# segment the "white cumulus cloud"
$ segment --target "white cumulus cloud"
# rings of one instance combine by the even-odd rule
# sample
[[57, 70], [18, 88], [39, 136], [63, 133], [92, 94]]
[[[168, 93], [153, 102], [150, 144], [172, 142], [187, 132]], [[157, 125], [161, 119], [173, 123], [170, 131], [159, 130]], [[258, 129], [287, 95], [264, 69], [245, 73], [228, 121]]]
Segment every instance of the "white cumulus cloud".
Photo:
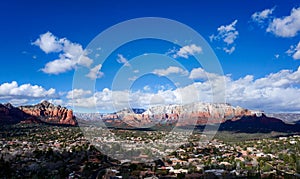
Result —
[[51, 74], [58, 74], [63, 73], [67, 71], [71, 70], [76, 67], [76, 62], [72, 60], [68, 59], [66, 59], [63, 57], [60, 59], [58, 59], [48, 62], [42, 70], [44, 73]]
[[81, 98], [92, 94], [93, 93], [89, 90], [77, 89], [73, 89], [73, 90], [68, 92], [66, 98], [70, 99], [74, 98], [73, 99]]
[[226, 53], [231, 54], [235, 49], [235, 45], [234, 43], [237, 38], [239, 34], [239, 33], [235, 27], [238, 21], [239, 20], [234, 20], [231, 24], [227, 25], [222, 25], [217, 29], [218, 33], [217, 35], [212, 34], [210, 37], [210, 38], [211, 41], [215, 40], [220, 41], [224, 41], [222, 42], [226, 45], [225, 46], [223, 49]]
[[206, 79], [208, 78], [207, 75], [206, 71], [202, 68], [194, 68], [190, 73], [189, 78], [192, 79], [200, 79], [204, 80], [202, 79]]
[[230, 54], [234, 52], [235, 50], [235, 46], [230, 47], [232, 48], [224, 47], [223, 49], [226, 53]]
[[215, 79], [222, 77], [223, 76], [213, 73], [206, 72], [203, 68], [194, 68], [190, 73], [189, 78], [194, 80], [198, 79], [202, 80]]
[[[220, 102], [221, 96], [225, 95], [227, 102], [235, 106], [240, 106], [251, 109], [265, 110], [267, 112], [300, 112], [300, 86], [300, 67], [296, 70], [281, 70], [275, 73], [268, 74], [264, 77], [256, 79], [250, 74], [235, 80], [228, 75], [225, 76], [207, 72], [201, 68], [193, 69], [190, 74], [190, 78], [197, 79], [202, 79], [202, 82], [195, 82], [187, 86], [174, 89], [162, 89], [155, 92], [148, 90], [148, 86], [143, 90], [131, 92], [126, 90], [122, 91], [112, 91], [106, 88], [92, 95], [75, 99], [73, 101], [74, 106], [89, 108], [93, 108], [96, 103], [99, 110], [108, 110], [112, 111], [126, 107], [130, 104], [133, 107], [139, 107], [146, 108], [151, 105], [172, 104], [178, 104], [195, 102], [199, 101], [204, 102]], [[227, 82], [222, 85], [222, 81]]]
[[286, 51], [287, 54], [293, 57], [293, 59], [298, 60], [300, 59], [300, 40], [297, 46], [294, 46], [292, 45], [289, 50]]
[[[51, 104], [57, 105], [66, 106], [65, 101], [61, 99], [49, 99], [48, 102], [53, 103]], [[41, 103], [43, 101], [42, 99]]]
[[11, 99], [7, 102], [10, 103], [15, 106], [18, 106], [23, 105], [27, 103], [28, 103], [29, 100], [27, 99]]
[[275, 7], [274, 7], [270, 9], [266, 9], [260, 12], [254, 12], [256, 13], [252, 14], [251, 19], [255, 22], [261, 25], [263, 25], [264, 22], [269, 19], [275, 9]]
[[133, 77], [129, 77], [128, 80], [130, 81], [134, 81], [139, 78], [136, 76], [131, 76]]
[[73, 69], [77, 67], [78, 66], [90, 67], [90, 66], [93, 62], [94, 61], [87, 56], [87, 52], [84, 50], [80, 44], [74, 43], [65, 38], [59, 38], [55, 36], [50, 32], [48, 32], [44, 34], [41, 34], [39, 38], [34, 42], [32, 44], [37, 46], [41, 48], [45, 53], [56, 52], [58, 53], [58, 59], [56, 59], [47, 63], [44, 68], [40, 69], [45, 73], [50, 74], [59, 74]]
[[59, 39], [50, 32], [46, 32], [45, 34], [41, 34], [39, 38], [34, 42], [32, 44], [40, 47], [45, 53], [58, 52], [62, 51], [62, 49], [63, 47], [61, 42], [60, 39]]
[[55, 97], [57, 96], [56, 91], [55, 89], [51, 88], [48, 90], [44, 89], [42, 86], [27, 84], [17, 85], [19, 84], [15, 81], [10, 82], [12, 83], [4, 83], [0, 85], [0, 99], [23, 99], [42, 98], [48, 98]]
[[143, 87], [143, 90], [146, 91], [150, 91], [151, 89], [149, 85], [147, 85]]
[[118, 56], [117, 62], [121, 64], [124, 64], [124, 66], [130, 66], [129, 62], [128, 61], [122, 54], [118, 54], [117, 56]]
[[233, 104], [242, 106], [254, 109], [262, 109], [262, 110], [275, 112], [300, 111], [300, 103], [298, 99], [300, 96], [300, 91], [299, 87], [300, 81], [300, 67], [296, 71], [288, 70], [282, 70], [276, 73], [270, 74], [262, 78], [256, 79], [255, 80], [253, 76], [249, 75], [246, 76], [237, 80], [228, 79], [226, 86], [227, 101]]
[[181, 57], [186, 58], [186, 59], [190, 56], [200, 53], [202, 53], [202, 49], [201, 47], [194, 44], [190, 44], [192, 45], [187, 45], [180, 48], [173, 56], [174, 58]]
[[173, 66], [171, 66], [165, 69], [155, 69], [152, 73], [157, 75], [160, 76], [167, 76], [171, 74], [175, 74], [188, 75], [188, 71], [183, 69], [179, 67]]
[[88, 74], [86, 74], [86, 78], [87, 77], [93, 80], [99, 78], [101, 78], [104, 74], [104, 73], [100, 71], [102, 67], [102, 64], [98, 64], [100, 65], [96, 65], [95, 67], [91, 68]]
[[293, 8], [289, 16], [287, 16], [279, 18], [274, 18], [266, 30], [268, 32], [275, 34], [276, 36], [283, 37], [295, 37], [298, 33], [300, 30], [300, 7], [298, 8]]

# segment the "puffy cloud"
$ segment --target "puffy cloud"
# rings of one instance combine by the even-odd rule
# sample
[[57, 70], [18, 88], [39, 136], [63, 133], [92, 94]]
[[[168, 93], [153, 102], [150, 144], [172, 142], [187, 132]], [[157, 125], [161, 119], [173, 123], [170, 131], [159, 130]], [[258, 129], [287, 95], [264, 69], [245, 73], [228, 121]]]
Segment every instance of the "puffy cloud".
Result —
[[[49, 99], [48, 101], [53, 104], [56, 105], [66, 106], [64, 100], [60, 99]], [[41, 103], [43, 101], [42, 99]]]
[[[165, 104], [176, 104], [189, 103], [198, 101], [207, 102], [220, 102], [221, 96], [224, 95], [226, 89], [226, 101], [236, 106], [236, 105], [252, 109], [257, 109], [264, 110], [267, 112], [300, 112], [300, 91], [299, 87], [300, 83], [300, 66], [296, 71], [288, 70], [283, 70], [269, 74], [262, 78], [255, 79], [254, 76], [250, 75], [234, 80], [229, 75], [223, 76], [212, 73], [209, 73], [200, 68], [191, 70], [190, 78], [197, 79], [202, 78], [203, 82], [195, 82], [189, 85], [175, 89], [163, 89], [156, 92], [148, 91], [138, 91], [132, 92], [124, 90], [125, 91], [112, 91], [106, 88], [104, 90], [96, 92], [95, 94], [85, 97], [74, 99], [74, 106], [86, 107], [87, 108], [97, 106], [99, 110], [108, 110], [112, 111], [126, 107], [130, 104], [133, 107], [141, 107], [145, 108], [152, 105]], [[226, 83], [221, 83], [225, 81]]]
[[203, 79], [201, 80], [206, 79], [208, 78], [206, 71], [202, 68], [194, 68], [190, 73], [189, 78], [192, 79]]
[[157, 75], [160, 76], [167, 76], [171, 74], [176, 74], [187, 75], [188, 73], [188, 71], [183, 69], [179, 67], [173, 66], [171, 66], [166, 69], [155, 69], [152, 73]]
[[55, 90], [56, 89], [51, 88], [48, 90], [47, 90], [42, 87], [37, 85], [25, 84], [19, 86], [17, 82], [15, 81], [10, 82], [12, 83], [4, 83], [0, 85], [0, 99], [23, 99], [42, 98], [48, 98], [55, 97], [57, 96]]
[[83, 98], [73, 99], [72, 103], [75, 107], [92, 108], [96, 107], [101, 110], [117, 111], [129, 107], [146, 107], [151, 105], [166, 104], [178, 103], [180, 102], [177, 98], [174, 92], [170, 90], [164, 90], [166, 91], [161, 90], [156, 93], [141, 92], [141, 91], [132, 92], [124, 90], [125, 91], [112, 91], [106, 88], [104, 90], [97, 92], [92, 96], [87, 97]]
[[46, 32], [45, 34], [41, 34], [39, 38], [34, 42], [31, 44], [38, 46], [46, 53], [54, 52], [58, 52], [62, 51], [63, 46], [62, 45], [61, 41], [50, 32]]
[[297, 46], [294, 46], [292, 45], [289, 50], [286, 51], [287, 54], [293, 57], [293, 59], [298, 60], [300, 59], [300, 40]]
[[66, 98], [70, 99], [74, 98], [75, 99], [84, 97], [88, 95], [90, 95], [93, 93], [89, 90], [77, 89], [73, 89], [73, 90], [68, 92]]
[[300, 103], [296, 101], [300, 96], [300, 90], [298, 87], [300, 83], [300, 67], [296, 71], [286, 70], [282, 70], [276, 73], [273, 73], [261, 78], [255, 80], [253, 76], [249, 75], [234, 81], [231, 79], [227, 82], [226, 87], [227, 99], [230, 103], [250, 108], [262, 109], [268, 111], [276, 112], [289, 111], [300, 111]]
[[224, 25], [220, 26], [217, 30], [218, 31], [218, 35], [213, 38], [218, 39], [222, 39], [225, 43], [229, 45], [230, 44], [234, 43], [234, 41], [237, 37], [238, 36], [238, 32], [235, 27], [235, 25], [236, 25], [238, 21], [236, 20], [234, 21], [230, 24], [225, 26]]
[[231, 24], [227, 25], [222, 25], [217, 29], [218, 33], [217, 35], [212, 34], [210, 37], [211, 42], [212, 41], [215, 40], [219, 41], [223, 41], [224, 44], [225, 42], [226, 47], [223, 48], [223, 49], [226, 53], [231, 54], [235, 49], [234, 41], [236, 40], [239, 34], [235, 27], [238, 21], [239, 20], [234, 20]]
[[256, 13], [252, 14], [251, 19], [255, 22], [261, 25], [264, 25], [262, 24], [266, 21], [265, 20], [269, 19], [275, 9], [275, 7], [271, 8], [273, 9], [266, 9], [260, 12], [254, 12]]
[[130, 66], [129, 62], [128, 61], [122, 54], [118, 54], [118, 57], [117, 62], [121, 64], [124, 64], [124, 66]]
[[27, 103], [28, 103], [29, 100], [27, 99], [10, 99], [8, 102], [15, 106], [18, 106], [23, 105]]
[[82, 46], [81, 45], [76, 43], [72, 43], [72, 42], [66, 39], [64, 39], [62, 40], [63, 44], [63, 52], [65, 53], [61, 55], [67, 58], [77, 62], [78, 64], [83, 66], [88, 67], [93, 63], [93, 60], [88, 57], [87, 56], [88, 52], [83, 50]]
[[297, 60], [299, 60], [300, 58], [300, 41], [295, 49], [295, 53], [293, 54], [293, 58]]
[[68, 71], [72, 69], [76, 66], [76, 62], [72, 60], [63, 58], [59, 59], [58, 59], [48, 62], [42, 70], [44, 73], [51, 74], [59, 74]]
[[234, 52], [235, 50], [235, 46], [233, 46], [230, 48], [224, 47], [223, 49], [226, 53], [230, 54]]
[[60, 39], [52, 34], [51, 32], [48, 32], [44, 34], [41, 34], [39, 38], [33, 43], [32, 44], [37, 46], [41, 48], [45, 53], [55, 52], [59, 52], [58, 59], [48, 62], [42, 70], [44, 73], [51, 74], [59, 74], [71, 70], [75, 68], [79, 65], [79, 66], [90, 67], [90, 66], [93, 62], [94, 61], [87, 56], [87, 52], [84, 50], [80, 44], [74, 43], [65, 38], [60, 38]]
[[192, 45], [187, 45], [180, 48], [179, 51], [176, 52], [173, 56], [174, 58], [181, 57], [186, 58], [186, 59], [190, 56], [200, 53], [202, 53], [202, 49], [201, 47], [194, 44], [190, 44]]
[[272, 73], [268, 75], [265, 77], [255, 80], [254, 85], [260, 88], [271, 87], [279, 87], [283, 88], [291, 86], [291, 85], [300, 84], [300, 66], [297, 71], [294, 72], [290, 70], [282, 70], [276, 73]]
[[287, 16], [280, 18], [274, 18], [266, 30], [268, 32], [270, 32], [280, 37], [295, 37], [298, 33], [300, 30], [300, 7], [298, 8], [293, 8], [289, 16]]
[[134, 81], [139, 77], [135, 76], [132, 76], [134, 77], [129, 77], [128, 80], [130, 81]]
[[87, 77], [93, 80], [99, 78], [101, 78], [104, 74], [104, 73], [100, 71], [102, 67], [102, 64], [98, 64], [100, 65], [96, 65], [95, 67], [91, 68], [89, 72], [86, 76]]
[[150, 91], [151, 89], [149, 85], [147, 85], [143, 87], [143, 90], [146, 91]]
[[139, 73], [139, 70], [134, 70], [133, 73]]
[[[82, 108], [86, 108], [90, 109], [95, 107], [96, 102], [95, 100], [96, 98], [92, 96], [93, 97], [89, 97], [83, 98], [73, 99], [68, 102], [69, 106], [79, 107]], [[106, 107], [104, 105], [102, 109], [101, 107], [101, 110], [108, 110], [104, 108]], [[79, 112], [81, 111], [77, 111], [75, 112]], [[111, 106], [110, 107], [111, 109]]]
[[226, 76], [223, 76], [213, 73], [206, 72], [203, 68], [194, 68], [190, 73], [189, 78], [194, 80], [198, 79], [199, 80], [212, 80], [212, 79], [216, 80], [218, 78], [223, 78]]

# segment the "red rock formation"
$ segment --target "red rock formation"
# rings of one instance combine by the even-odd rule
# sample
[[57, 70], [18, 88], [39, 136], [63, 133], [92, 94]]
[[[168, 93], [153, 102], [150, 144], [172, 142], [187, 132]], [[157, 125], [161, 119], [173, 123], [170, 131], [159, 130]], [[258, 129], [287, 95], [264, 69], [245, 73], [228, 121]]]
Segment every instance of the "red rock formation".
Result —
[[4, 105], [0, 104], [0, 123], [14, 123], [14, 119], [13, 118], [10, 114], [10, 110]]
[[41, 123], [41, 121], [35, 117], [30, 117], [26, 118], [24, 120], [20, 121], [20, 123], [27, 124], [31, 124], [35, 123], [36, 124]]
[[77, 122], [73, 114], [73, 111], [68, 109], [64, 107], [59, 106], [55, 106], [47, 101], [43, 101], [43, 102], [36, 105], [30, 106], [20, 106], [19, 109], [21, 110], [25, 113], [31, 116], [37, 117], [39, 119], [47, 123], [60, 124], [70, 125], [74, 126], [77, 125]]
[[234, 107], [228, 104], [221, 103], [217, 104], [205, 103], [192, 103], [194, 104], [180, 105], [175, 105], [155, 106], [147, 110], [141, 114], [136, 114], [131, 112], [127, 110], [124, 110], [116, 114], [104, 116], [104, 119], [115, 119], [117, 118], [128, 124], [139, 126], [145, 125], [148, 123], [158, 122], [160, 121], [169, 122], [173, 123], [181, 119], [179, 125], [184, 125], [195, 122], [199, 125], [205, 125], [209, 123], [211, 124], [218, 123], [222, 123], [228, 120], [235, 120], [239, 119], [243, 116], [252, 116], [255, 112], [239, 107]]
[[73, 126], [77, 125], [77, 122], [73, 114], [73, 111], [61, 106], [55, 106], [47, 101], [43, 101], [42, 103], [36, 105], [30, 106], [21, 106], [17, 108], [8, 103], [4, 105], [0, 104], [0, 122], [1, 124], [5, 124], [26, 123], [40, 123], [44, 122], [48, 123], [57, 124], [71, 125]]
[[13, 107], [10, 103], [4, 105], [0, 104], [0, 123], [3, 124], [13, 124], [18, 123], [23, 120], [26, 116], [22, 111], [17, 108]]

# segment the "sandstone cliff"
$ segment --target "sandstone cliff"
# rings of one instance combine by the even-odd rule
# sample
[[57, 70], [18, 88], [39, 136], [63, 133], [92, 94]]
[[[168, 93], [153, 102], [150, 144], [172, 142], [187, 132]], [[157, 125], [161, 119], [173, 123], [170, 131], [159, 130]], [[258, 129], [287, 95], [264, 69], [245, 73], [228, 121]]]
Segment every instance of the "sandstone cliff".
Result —
[[199, 102], [183, 105], [169, 105], [155, 106], [151, 107], [141, 114], [134, 113], [124, 110], [113, 115], [104, 116], [104, 119], [109, 119], [113, 117], [115, 119], [120, 119], [124, 122], [130, 125], [135, 126], [144, 126], [150, 123], [156, 123], [160, 122], [165, 123], [170, 123], [175, 122], [180, 120], [179, 125], [188, 125], [193, 123], [197, 123], [198, 125], [210, 123], [222, 123], [227, 120], [231, 120], [233, 121], [239, 119], [243, 116], [247, 116], [260, 115], [261, 112], [257, 111], [253, 111], [239, 107], [234, 107], [229, 104], [223, 103], [203, 103]]
[[73, 126], [77, 125], [77, 122], [74, 116], [73, 115], [73, 111], [68, 109], [64, 107], [59, 106], [55, 106], [47, 101], [43, 101], [43, 102], [36, 105], [28, 106], [21, 106], [18, 108], [28, 115], [36, 117], [43, 121], [47, 123], [60, 124], [73, 125]]
[[0, 104], [0, 123], [5, 124], [26, 123], [36, 123], [40, 122], [40, 123], [44, 122], [47, 123], [56, 124], [73, 125], [73, 126], [77, 125], [77, 123], [76, 119], [73, 115], [73, 111], [61, 106], [55, 106], [47, 101], [43, 101], [43, 102], [36, 105], [31, 105], [25, 106], [15, 107], [10, 104], [9, 103], [4, 105]]

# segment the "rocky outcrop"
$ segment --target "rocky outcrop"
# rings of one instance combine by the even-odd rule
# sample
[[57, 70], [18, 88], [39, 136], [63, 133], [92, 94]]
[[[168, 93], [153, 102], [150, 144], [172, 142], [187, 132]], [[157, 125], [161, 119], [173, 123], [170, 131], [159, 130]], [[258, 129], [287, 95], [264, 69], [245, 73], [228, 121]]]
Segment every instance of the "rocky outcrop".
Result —
[[161, 106], [157, 106], [150, 108], [146, 111], [143, 113], [152, 116], [155, 118], [161, 119], [177, 119], [181, 117], [188, 117], [200, 119], [224, 119], [222, 120], [239, 118], [242, 116], [247, 116], [252, 115], [256, 112], [250, 110], [239, 107], [234, 107], [229, 104], [225, 103], [217, 103], [213, 104], [209, 103], [191, 103], [193, 104], [181, 105], [173, 105]]
[[234, 121], [229, 120], [225, 122], [220, 125], [219, 130], [228, 131], [242, 132], [249, 133], [259, 133], [257, 132], [264, 133], [268, 133], [273, 131], [278, 132], [282, 132], [286, 133], [293, 132], [299, 132], [300, 130], [300, 125], [295, 124], [295, 125], [291, 124], [287, 124], [285, 123], [281, 120], [276, 118], [270, 117], [267, 116], [263, 114], [259, 116], [255, 115], [249, 116], [245, 116], [241, 117], [241, 119]]
[[55, 106], [47, 101], [43, 101], [43, 102], [36, 105], [24, 106], [20, 106], [19, 109], [25, 113], [31, 116], [37, 117], [38, 118], [44, 122], [48, 123], [57, 124], [73, 125], [73, 126], [77, 125], [77, 122], [73, 114], [73, 111], [64, 107], [59, 106]]
[[0, 104], [0, 123], [3, 124], [29, 123], [46, 123], [57, 124], [70, 125], [74, 126], [78, 124], [77, 123], [76, 119], [73, 115], [73, 111], [61, 106], [55, 106], [47, 101], [43, 101], [43, 102], [36, 105], [31, 105], [25, 106], [15, 107], [8, 103], [9, 104], [3, 104], [5, 105]]
[[[234, 121], [241, 118], [243, 116], [247, 116], [260, 115], [261, 112], [257, 111], [253, 111], [239, 107], [234, 107], [229, 104], [223, 103], [214, 103], [216, 104], [208, 103], [191, 103], [193, 104], [179, 105], [171, 105], [155, 106], [151, 107], [141, 114], [133, 113], [127, 110], [114, 114], [114, 119], [120, 119], [124, 122], [131, 125], [138, 126], [144, 126], [150, 123], [174, 123], [180, 121], [177, 125], [185, 125], [196, 124], [200, 125], [210, 123], [210, 124], [217, 123], [222, 123], [228, 120]], [[104, 116], [104, 119], [110, 119], [111, 116]]]
[[14, 108], [11, 104], [7, 103], [9, 104], [0, 104], [0, 123], [3, 124], [11, 124], [18, 123], [24, 119], [24, 113], [20, 110], [18, 108]]
[[152, 107], [143, 113], [144, 116], [157, 120], [175, 120], [184, 119], [186, 120], [191, 119], [196, 120], [197, 124], [202, 125], [200, 124], [213, 123], [221, 123], [227, 120], [235, 120], [240, 118], [243, 116], [250, 116], [258, 113], [253, 111], [239, 107], [234, 107], [226, 103], [217, 103], [213, 104], [209, 103], [191, 103], [193, 104], [181, 105], [176, 105], [158, 106]]

